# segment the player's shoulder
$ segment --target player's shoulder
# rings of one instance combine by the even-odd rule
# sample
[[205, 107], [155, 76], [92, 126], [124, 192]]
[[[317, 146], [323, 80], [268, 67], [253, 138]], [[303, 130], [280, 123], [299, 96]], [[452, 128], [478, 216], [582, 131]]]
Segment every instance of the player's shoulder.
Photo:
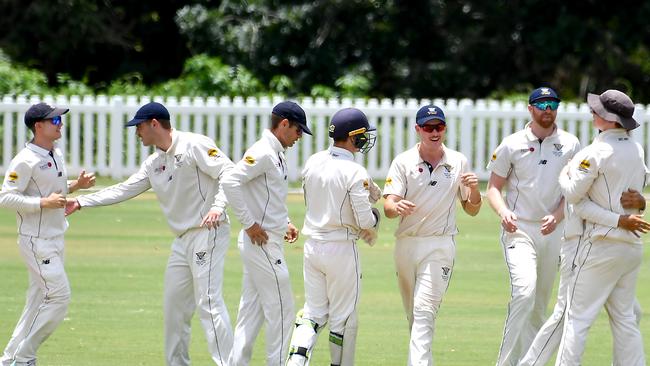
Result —
[[40, 162], [43, 157], [39, 154], [31, 149], [27, 147], [25, 147], [17, 153], [11, 161], [11, 165], [16, 166], [14, 165], [34, 166]]
[[420, 159], [419, 154], [417, 147], [417, 145], [414, 146], [396, 155], [393, 160], [395, 164], [404, 164], [413, 163], [413, 162], [417, 163]]

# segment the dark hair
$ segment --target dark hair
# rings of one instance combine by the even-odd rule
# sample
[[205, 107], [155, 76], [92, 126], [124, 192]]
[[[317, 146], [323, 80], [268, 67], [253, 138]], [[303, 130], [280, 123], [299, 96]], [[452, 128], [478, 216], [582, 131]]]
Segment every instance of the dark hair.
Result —
[[171, 124], [170, 120], [158, 119], [156, 119], [164, 129], [170, 130], [171, 128]]
[[279, 116], [275, 114], [272, 114], [271, 117], [271, 129], [273, 130], [277, 129], [281, 121], [285, 119], [284, 117]]

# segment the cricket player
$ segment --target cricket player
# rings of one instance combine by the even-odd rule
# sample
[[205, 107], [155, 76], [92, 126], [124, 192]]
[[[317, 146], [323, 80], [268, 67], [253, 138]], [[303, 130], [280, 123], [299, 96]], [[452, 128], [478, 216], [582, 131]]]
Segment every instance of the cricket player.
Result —
[[38, 348], [54, 331], [66, 315], [71, 295], [69, 283], [64, 267], [64, 234], [68, 226], [64, 213], [66, 201], [65, 195], [81, 188], [88, 188], [94, 185], [95, 177], [82, 171], [77, 180], [67, 181], [67, 174], [62, 153], [56, 146], [55, 141], [61, 138], [63, 125], [62, 116], [70, 110], [53, 107], [45, 103], [39, 103], [31, 106], [24, 115], [24, 123], [33, 134], [33, 139], [13, 158], [8, 167], [0, 194], [0, 207], [15, 210], [18, 229], [18, 246], [29, 275], [29, 285], [24, 309], [0, 360], [1, 366], [36, 366], [37, 352]]
[[283, 250], [283, 241], [295, 242], [299, 234], [297, 228], [289, 221], [286, 201], [288, 190], [288, 168], [284, 151], [301, 138], [303, 133], [312, 134], [308, 127], [304, 110], [296, 103], [285, 101], [273, 107], [271, 118], [271, 128], [264, 130], [261, 138], [246, 151], [242, 160], [237, 163], [222, 183], [232, 209], [243, 227], [238, 236], [238, 244], [244, 267], [242, 290], [232, 351], [229, 360], [229, 366], [249, 365], [255, 340], [263, 323], [265, 322], [267, 365], [283, 365], [286, 358], [294, 316], [294, 305], [288, 269]]
[[304, 263], [303, 270], [305, 293], [304, 309], [298, 313], [290, 347], [287, 365], [298, 366], [308, 365], [310, 356], [320, 331], [329, 320], [329, 345], [332, 365], [353, 366], [357, 331], [357, 314], [361, 288], [361, 268], [356, 240], [363, 236], [373, 243], [379, 221], [379, 211], [371, 206], [381, 197], [381, 191], [370, 178], [366, 170], [354, 160], [354, 153], [370, 151], [375, 141], [375, 136], [370, 134], [376, 128], [370, 126], [366, 115], [357, 108], [347, 108], [334, 113], [329, 128], [329, 135], [333, 140], [333, 145], [326, 150], [314, 154], [307, 161], [303, 170], [303, 187], [306, 206], [305, 224], [302, 233], [310, 238], [304, 244]]
[[417, 111], [415, 128], [420, 140], [414, 147], [396, 156], [390, 166], [383, 193], [385, 199], [384, 211], [387, 218], [399, 218], [400, 222], [396, 231], [395, 261], [399, 287], [410, 330], [408, 365], [433, 365], [432, 345], [437, 314], [452, 275], [455, 256], [455, 236], [458, 232], [456, 221], [456, 197], [460, 202], [465, 212], [472, 216], [478, 214], [482, 202], [476, 175], [468, 170], [467, 158], [459, 152], [449, 149], [444, 145], [446, 120], [443, 110], [436, 105], [426, 105]]
[[[570, 290], [571, 295], [562, 338], [556, 361], [557, 366], [581, 365], [587, 333], [602, 307], [606, 305], [613, 337], [613, 366], [636, 366], [645, 365], [643, 342], [634, 311], [636, 283], [643, 254], [643, 243], [638, 233], [647, 232], [647, 226], [639, 226], [637, 230], [627, 230], [611, 225], [602, 225], [587, 218], [582, 242], [579, 247], [575, 263], [577, 267]], [[569, 203], [577, 203], [587, 197], [595, 203], [620, 215], [641, 218], [639, 209], [624, 209], [619, 199], [622, 193], [630, 189], [640, 191], [645, 186], [647, 175], [643, 149], [629, 136], [629, 132], [639, 126], [633, 117], [635, 107], [631, 99], [625, 94], [617, 90], [608, 90], [600, 95], [589, 94], [586, 101], [592, 110], [594, 127], [601, 131], [592, 144], [578, 153], [567, 171], [568, 179], [561, 180], [561, 189]], [[575, 211], [584, 218], [585, 213], [580, 211], [578, 204]]]
[[[542, 87], [536, 89], [530, 94], [528, 109], [532, 120], [523, 129], [505, 138], [495, 151], [487, 167], [491, 172], [487, 190], [488, 201], [495, 212], [500, 216], [502, 229], [501, 241], [511, 281], [511, 295], [497, 362], [497, 366], [516, 365], [531, 344], [537, 332], [546, 319], [546, 310], [551, 295], [560, 254], [562, 231], [561, 223], [564, 217], [564, 200], [559, 189], [558, 178], [561, 170], [579, 149], [579, 142], [576, 137], [558, 128], [555, 123], [560, 98], [552, 88]], [[505, 187], [506, 201], [500, 194]]]
[[171, 246], [171, 251], [165, 275], [164, 301], [165, 357], [167, 365], [182, 366], [190, 364], [189, 349], [191, 318], [196, 310], [204, 330], [212, 360], [218, 365], [226, 365], [228, 355], [232, 346], [232, 330], [228, 313], [222, 294], [223, 274], [225, 255], [228, 247], [230, 226], [225, 210], [227, 202], [219, 181], [234, 164], [215, 144], [210, 138], [198, 134], [178, 131], [172, 128], [168, 110], [160, 103], [152, 102], [140, 107], [133, 119], [126, 123], [126, 127], [136, 126], [136, 133], [145, 146], [155, 146], [157, 150], [143, 162], [139, 170], [125, 181], [92, 194], [80, 196], [70, 202], [69, 213], [81, 208], [110, 205], [125, 201], [153, 189], [175, 238]]
[[[565, 223], [561, 249], [561, 255], [560, 276], [557, 300], [553, 312], [538, 332], [528, 350], [520, 362], [518, 366], [541, 366], [546, 364], [558, 349], [563, 331], [565, 314], [568, 306], [568, 290], [574, 274], [574, 262], [585, 226], [585, 220], [576, 213], [575, 205], [588, 221], [612, 227], [618, 227], [632, 231], [641, 231], [650, 229], [650, 224], [636, 215], [620, 215], [604, 208], [586, 198], [574, 205], [566, 203], [565, 212]], [[631, 190], [623, 193], [620, 200], [623, 209], [645, 209], [645, 199], [639, 192]], [[637, 301], [635, 307], [635, 315], [638, 324], [642, 312]], [[567, 178], [566, 169], [570, 166], [571, 162], [563, 169], [560, 175], [560, 184]]]

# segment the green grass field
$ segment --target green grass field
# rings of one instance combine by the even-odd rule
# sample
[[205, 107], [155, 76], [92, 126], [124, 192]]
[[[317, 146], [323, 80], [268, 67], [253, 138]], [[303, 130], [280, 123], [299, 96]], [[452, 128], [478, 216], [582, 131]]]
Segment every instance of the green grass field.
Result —
[[[69, 314], [58, 329], [39, 350], [39, 366], [74, 365], [163, 365], [162, 297], [163, 275], [172, 238], [152, 193], [146, 194], [116, 206], [84, 210], [70, 217], [71, 227], [66, 236], [66, 265], [73, 293]], [[438, 316], [434, 341], [434, 358], [438, 365], [491, 365], [496, 361], [509, 293], [509, 282], [498, 239], [499, 230], [496, 216], [485, 203], [480, 215], [473, 218], [459, 212], [459, 229], [456, 264], [452, 281]], [[360, 243], [363, 273], [363, 290], [360, 308], [360, 326], [357, 347], [357, 365], [402, 365], [406, 363], [408, 332], [396, 283], [392, 255], [395, 220], [383, 220], [379, 243], [374, 248]], [[22, 310], [27, 282], [27, 273], [17, 251], [14, 214], [4, 209], [0, 215], [0, 347], [4, 347]], [[225, 299], [234, 324], [240, 292], [242, 267], [235, 241], [238, 224], [233, 220], [232, 242], [227, 257], [224, 278]], [[590, 332], [584, 365], [608, 365], [611, 358], [611, 337], [606, 316], [603, 312]], [[297, 244], [286, 247], [286, 256], [291, 270], [296, 306], [301, 307], [304, 300], [302, 281], [302, 237]], [[190, 356], [194, 365], [210, 365], [202, 330], [195, 318]], [[641, 271], [638, 294], [642, 306], [650, 308], [649, 268], [646, 260]], [[313, 358], [312, 365], [329, 365], [327, 334], [322, 334]], [[289, 197], [290, 215], [298, 227], [302, 225], [304, 206], [299, 195]], [[264, 365], [264, 338], [261, 334], [256, 344], [253, 365]], [[642, 331], [646, 336], [650, 330], [650, 322], [643, 320]]]

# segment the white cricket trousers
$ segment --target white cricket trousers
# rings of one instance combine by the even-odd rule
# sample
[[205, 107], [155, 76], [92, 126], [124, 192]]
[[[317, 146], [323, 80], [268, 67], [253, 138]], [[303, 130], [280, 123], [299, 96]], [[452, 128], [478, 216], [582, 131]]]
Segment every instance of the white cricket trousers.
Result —
[[225, 365], [232, 346], [233, 336], [229, 315], [223, 299], [222, 287], [225, 256], [229, 242], [230, 228], [228, 224], [221, 223], [216, 229], [199, 228], [191, 229], [173, 241], [165, 276], [164, 304], [165, 344], [166, 364], [172, 366], [183, 366], [190, 365], [189, 348], [192, 316], [196, 310], [204, 330], [211, 358], [218, 365]]
[[546, 311], [552, 291], [556, 274], [560, 261], [560, 252], [562, 229], [561, 224], [551, 233], [547, 235], [541, 235], [541, 222], [521, 221], [517, 222], [518, 230], [513, 233], [502, 231], [501, 239], [506, 263], [509, 271], [511, 287], [511, 297], [508, 308], [501, 345], [496, 366], [512, 366], [517, 365], [523, 355], [528, 349], [538, 331], [546, 319]]
[[543, 366], [549, 361], [553, 354], [558, 348], [562, 336], [564, 323], [564, 318], [568, 303], [567, 299], [569, 286], [573, 278], [573, 267], [579, 243], [581, 237], [577, 236], [567, 240], [562, 239], [560, 274], [559, 285], [557, 295], [557, 301], [555, 306], [553, 312], [537, 333], [531, 345], [519, 364], [519, 366]]
[[587, 333], [603, 306], [606, 306], [613, 338], [613, 366], [645, 366], [645, 360], [642, 337], [637, 322], [637, 317], [634, 312], [636, 284], [643, 254], [643, 246], [600, 239], [594, 241], [587, 239], [580, 247], [576, 261], [578, 266], [575, 270], [574, 281], [569, 290], [569, 307], [565, 321], [564, 332], [556, 361], [557, 366], [581, 366], [581, 359], [584, 352]]
[[403, 237], [397, 239], [394, 255], [399, 287], [405, 312], [409, 323], [410, 337], [408, 365], [426, 366], [433, 365], [432, 346], [436, 319], [438, 310], [449, 284], [453, 269], [455, 254], [455, 245], [453, 236], [433, 236], [431, 237]]
[[243, 278], [242, 289], [233, 346], [229, 361], [229, 366], [249, 365], [255, 341], [261, 327], [265, 322], [267, 365], [282, 366], [286, 360], [295, 314], [293, 297], [287, 264], [283, 252], [283, 236], [266, 231], [270, 238], [265, 245], [260, 246], [253, 244], [247, 234], [243, 230], [239, 233], [238, 244], [243, 264]]
[[19, 249], [29, 274], [29, 287], [27, 291], [26, 303], [23, 312], [5, 349], [1, 361], [4, 366], [13, 362], [20, 363], [35, 362], [38, 348], [54, 331], [66, 315], [71, 295], [68, 279], [64, 269], [64, 235], [50, 238], [41, 238], [19, 235], [18, 240]]
[[[303, 317], [312, 320], [322, 327], [329, 319], [329, 326], [330, 332], [344, 335], [347, 324], [353, 313], [357, 312], [361, 289], [361, 269], [357, 244], [353, 240], [334, 242], [329, 242], [310, 239], [305, 242], [304, 249], [304, 261], [303, 270], [305, 294], [305, 305], [303, 311]], [[356, 320], [354, 324], [348, 324], [356, 328]], [[356, 319], [355, 315], [352, 319]]]

